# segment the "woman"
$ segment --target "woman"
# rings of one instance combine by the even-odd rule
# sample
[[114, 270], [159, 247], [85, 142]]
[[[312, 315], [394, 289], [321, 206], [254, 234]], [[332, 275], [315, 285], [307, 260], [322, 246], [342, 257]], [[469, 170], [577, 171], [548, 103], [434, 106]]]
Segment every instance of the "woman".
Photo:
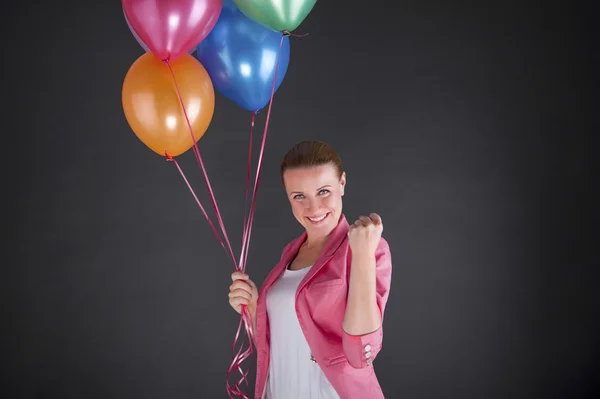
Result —
[[229, 295], [230, 305], [240, 314], [242, 305], [246, 305], [252, 315], [256, 333], [257, 365], [255, 399], [379, 399], [384, 397], [371, 363], [381, 349], [383, 315], [390, 288], [392, 263], [388, 244], [381, 236], [383, 227], [381, 218], [372, 212], [369, 217], [361, 216], [350, 226], [342, 213], [342, 199], [347, 181], [338, 154], [324, 142], [307, 141], [296, 144], [285, 156], [281, 165], [281, 177], [295, 218], [305, 229], [304, 233], [285, 247], [280, 260], [265, 280], [259, 294], [256, 286], [245, 273], [233, 272]]

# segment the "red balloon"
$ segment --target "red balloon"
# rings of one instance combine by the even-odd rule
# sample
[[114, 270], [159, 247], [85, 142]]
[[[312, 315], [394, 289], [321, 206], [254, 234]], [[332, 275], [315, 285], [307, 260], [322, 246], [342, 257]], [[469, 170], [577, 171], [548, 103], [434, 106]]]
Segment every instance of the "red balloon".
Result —
[[208, 35], [215, 25], [218, 19], [222, 8], [223, 0], [121, 0], [126, 18], [133, 29], [154, 55], [162, 60], [168, 60], [173, 61], [193, 48], [198, 44]]

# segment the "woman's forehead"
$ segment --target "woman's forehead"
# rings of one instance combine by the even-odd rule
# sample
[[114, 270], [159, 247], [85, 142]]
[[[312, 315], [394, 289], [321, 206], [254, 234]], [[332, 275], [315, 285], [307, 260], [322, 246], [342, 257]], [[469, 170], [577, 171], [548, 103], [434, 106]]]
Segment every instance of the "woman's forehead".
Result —
[[316, 189], [325, 185], [330, 185], [336, 183], [338, 180], [336, 171], [334, 167], [330, 165], [319, 165], [321, 166], [296, 168], [287, 170], [284, 173], [284, 179], [286, 183], [286, 187], [291, 191], [297, 189]]

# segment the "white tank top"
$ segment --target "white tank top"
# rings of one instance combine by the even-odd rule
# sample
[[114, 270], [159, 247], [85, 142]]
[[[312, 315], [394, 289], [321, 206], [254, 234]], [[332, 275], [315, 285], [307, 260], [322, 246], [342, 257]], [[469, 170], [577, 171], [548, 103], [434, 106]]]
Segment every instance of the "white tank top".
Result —
[[307, 267], [301, 270], [290, 270], [286, 269], [268, 291], [266, 303], [270, 327], [270, 359], [269, 374], [263, 398], [268, 399], [341, 399], [338, 395], [317, 363], [312, 360], [312, 354], [299, 324], [295, 308], [296, 291], [301, 281], [311, 268]]

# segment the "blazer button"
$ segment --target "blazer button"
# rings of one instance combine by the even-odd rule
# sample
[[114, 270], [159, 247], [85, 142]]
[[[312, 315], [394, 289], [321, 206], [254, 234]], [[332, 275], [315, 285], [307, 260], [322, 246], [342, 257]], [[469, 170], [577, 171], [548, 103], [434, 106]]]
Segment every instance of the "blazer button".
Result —
[[365, 352], [369, 352], [371, 349], [371, 345], [367, 344], [364, 348]]

